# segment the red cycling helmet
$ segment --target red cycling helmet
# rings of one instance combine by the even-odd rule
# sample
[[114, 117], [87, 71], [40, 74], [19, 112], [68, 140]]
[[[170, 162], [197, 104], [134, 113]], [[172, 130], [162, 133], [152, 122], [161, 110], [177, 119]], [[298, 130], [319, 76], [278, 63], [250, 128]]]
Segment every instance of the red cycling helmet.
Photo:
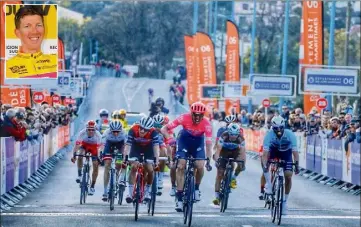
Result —
[[96, 123], [95, 121], [91, 120], [87, 122], [86, 125], [86, 129], [95, 129]]
[[191, 107], [191, 113], [197, 113], [204, 114], [206, 111], [206, 107], [203, 103], [199, 102], [196, 102], [192, 104]]

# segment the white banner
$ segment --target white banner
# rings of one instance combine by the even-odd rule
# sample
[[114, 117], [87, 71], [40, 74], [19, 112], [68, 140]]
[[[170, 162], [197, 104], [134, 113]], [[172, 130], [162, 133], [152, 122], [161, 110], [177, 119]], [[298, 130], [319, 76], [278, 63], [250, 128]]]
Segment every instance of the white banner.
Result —
[[5, 138], [0, 138], [1, 144], [0, 151], [1, 149], [1, 165], [0, 169], [1, 177], [1, 193], [0, 195], [4, 194], [6, 191], [6, 151], [5, 142]]
[[296, 89], [295, 82], [295, 76], [289, 75], [281, 76], [283, 75], [259, 75], [253, 74], [255, 75], [251, 75], [251, 95], [254, 96], [272, 97], [287, 96], [294, 96], [295, 94], [295, 87]]
[[83, 96], [83, 79], [81, 78], [71, 78], [70, 81], [70, 85], [71, 97], [74, 98], [82, 98]]
[[223, 92], [224, 98], [240, 98], [240, 97], [242, 94], [242, 85], [239, 83], [224, 83], [224, 88]]
[[327, 69], [305, 68], [304, 87], [305, 92], [313, 92], [311, 91], [319, 92], [321, 91], [324, 92], [334, 93], [341, 92], [357, 94], [357, 77], [358, 73], [357, 70], [347, 69]]
[[87, 75], [91, 76], [95, 75], [95, 66], [93, 65], [78, 65], [76, 68], [77, 74], [80, 75]]

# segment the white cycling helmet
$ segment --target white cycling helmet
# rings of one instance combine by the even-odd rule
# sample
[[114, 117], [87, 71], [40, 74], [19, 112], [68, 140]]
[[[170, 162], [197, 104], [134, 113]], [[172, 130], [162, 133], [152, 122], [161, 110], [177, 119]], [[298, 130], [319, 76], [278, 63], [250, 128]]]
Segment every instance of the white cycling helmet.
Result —
[[120, 131], [118, 132], [122, 131], [123, 127], [121, 122], [119, 121], [111, 121], [109, 125], [110, 131]]
[[273, 116], [271, 123], [272, 123], [272, 127], [277, 128], [281, 128], [285, 127], [285, 122], [284, 118], [283, 118], [280, 116], [275, 116], [274, 118]]
[[236, 121], [237, 119], [235, 115], [229, 115], [225, 117], [225, 121], [228, 125], [229, 124]]
[[101, 109], [99, 112], [100, 117], [105, 116], [107, 116], [108, 118], [109, 114], [109, 111], [105, 109]]
[[227, 132], [231, 135], [240, 135], [240, 126], [236, 123], [230, 123], [227, 127]]
[[159, 124], [163, 124], [163, 123], [165, 119], [163, 118], [165, 117], [159, 114], [158, 114], [154, 116], [153, 115], [154, 123]]
[[153, 118], [149, 117], [144, 117], [142, 118], [141, 118], [140, 122], [140, 126], [143, 128], [147, 130], [151, 129], [154, 125], [154, 121]]

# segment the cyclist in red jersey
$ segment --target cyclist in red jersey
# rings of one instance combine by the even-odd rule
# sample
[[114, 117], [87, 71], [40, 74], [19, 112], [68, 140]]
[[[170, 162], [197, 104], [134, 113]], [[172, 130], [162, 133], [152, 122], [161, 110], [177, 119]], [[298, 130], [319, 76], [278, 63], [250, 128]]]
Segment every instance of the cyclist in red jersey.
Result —
[[[73, 149], [73, 153], [74, 155], [71, 159], [72, 162], [75, 163], [76, 159], [75, 155], [78, 150], [83, 156], [86, 152], [90, 152], [92, 156], [99, 156], [99, 150], [103, 147], [101, 134], [96, 130], [96, 122], [91, 120], [86, 123], [86, 129], [83, 129], [79, 134], [75, 145]], [[95, 192], [94, 188], [98, 174], [99, 158], [92, 157], [93, 166], [92, 181], [91, 186], [89, 191], [89, 195], [93, 195]], [[81, 171], [83, 164], [83, 158], [78, 158], [77, 161], [78, 172], [78, 176], [76, 180], [77, 183], [80, 183], [81, 175]]]
[[[130, 129], [128, 133], [127, 141], [125, 147], [125, 155], [129, 155], [129, 158], [140, 158], [141, 154], [144, 154], [144, 160], [150, 159], [151, 160], [156, 159], [156, 165], [159, 161], [159, 139], [158, 134], [154, 128], [154, 120], [150, 117], [143, 117], [138, 124], [133, 125]], [[151, 186], [153, 182], [154, 169], [152, 164], [144, 164], [144, 174], [146, 181], [145, 195], [144, 198], [145, 201], [150, 200], [151, 196]], [[129, 193], [126, 198], [126, 203], [131, 203], [133, 200], [132, 196], [134, 187], [136, 180], [137, 166], [138, 168], [139, 162], [135, 161], [131, 163], [131, 171], [129, 175]]]
[[[180, 116], [172, 122], [164, 126], [161, 130], [167, 144], [174, 144], [174, 139], [170, 137], [170, 136], [168, 131], [180, 126], [184, 127], [177, 140], [177, 150], [176, 154], [178, 158], [176, 174], [177, 184], [177, 200], [175, 209], [179, 212], [181, 212], [183, 207], [182, 202], [184, 179], [184, 175], [186, 162], [185, 158], [190, 155], [194, 158], [203, 158], [207, 157], [209, 161], [212, 155], [212, 127], [210, 121], [204, 117], [206, 110], [206, 108], [204, 104], [200, 102], [196, 102], [191, 105], [191, 112]], [[199, 160], [195, 162], [197, 171], [195, 177], [195, 200], [200, 202], [200, 192], [199, 187], [203, 178], [205, 162]], [[212, 169], [207, 161], [207, 169]], [[206, 145], [206, 152], [204, 149], [204, 145]]]

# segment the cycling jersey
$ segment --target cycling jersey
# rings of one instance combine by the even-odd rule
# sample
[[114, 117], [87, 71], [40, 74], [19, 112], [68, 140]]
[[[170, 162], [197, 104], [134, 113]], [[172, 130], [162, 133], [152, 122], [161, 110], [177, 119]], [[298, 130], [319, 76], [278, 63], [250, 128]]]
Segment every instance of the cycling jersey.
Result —
[[220, 137], [223, 133], [227, 131], [227, 126], [222, 126], [224, 127], [219, 128], [217, 132], [216, 141], [218, 141]]
[[228, 132], [224, 132], [220, 137], [219, 142], [222, 146], [222, 150], [228, 150], [232, 151], [234, 150], [238, 150], [242, 147], [245, 147], [245, 143], [244, 139], [240, 136], [239, 136], [235, 139], [237, 140], [231, 141], [229, 137], [229, 133]]
[[44, 54], [40, 52], [32, 54], [30, 53], [19, 53], [15, 56], [6, 61], [6, 72], [7, 78], [56, 78], [58, 69], [57, 64], [57, 54]]
[[109, 123], [110, 123], [108, 119], [98, 119], [100, 120], [96, 120], [97, 126], [96, 124], [96, 128], [101, 134], [105, 133], [103, 132], [109, 128]]
[[161, 112], [165, 114], [169, 114], [169, 109], [168, 109], [163, 106], [161, 109]]
[[80, 145], [82, 149], [83, 149], [89, 152], [94, 156], [98, 156], [98, 148], [103, 144], [102, 142], [102, 138], [101, 134], [97, 131], [96, 130], [94, 136], [90, 137], [89, 137], [86, 129], [83, 129], [83, 130], [79, 132], [78, 137], [77, 135], [76, 145]]
[[263, 150], [265, 151], [269, 151], [272, 149], [276, 149], [282, 152], [290, 150], [293, 151], [297, 151], [297, 140], [295, 135], [291, 130], [287, 129], [285, 129], [283, 134], [281, 138], [278, 138], [274, 131], [272, 130], [268, 131], [264, 139], [263, 146]]
[[286, 162], [285, 169], [285, 171], [292, 171], [292, 162], [293, 164], [292, 153], [293, 151], [297, 151], [297, 140], [295, 134], [290, 130], [285, 128], [283, 136], [279, 139], [273, 130], [268, 131], [264, 139], [263, 148], [264, 151], [268, 151], [270, 154], [270, 159], [278, 159], [282, 160]]
[[150, 130], [142, 137], [140, 137], [140, 125], [138, 124], [134, 124], [130, 129], [128, 133], [126, 144], [132, 147], [129, 155], [130, 159], [131, 157], [135, 157], [140, 158], [140, 153], [143, 153], [145, 159], [153, 159], [154, 155], [154, 151], [153, 146], [159, 145], [159, 139], [158, 134], [154, 128]]
[[112, 149], [115, 148], [119, 150], [120, 151], [124, 145], [126, 137], [125, 136], [123, 132], [119, 133], [116, 137], [110, 130], [111, 129], [107, 129], [103, 134], [103, 142], [105, 145], [103, 153], [104, 157], [103, 160], [111, 159], [111, 155], [113, 151]]
[[171, 122], [167, 124], [167, 129], [172, 130], [181, 125], [183, 128], [182, 132], [183, 131], [187, 131], [188, 132], [190, 136], [197, 137], [201, 137], [205, 136], [206, 138], [206, 143], [211, 145], [212, 141], [212, 127], [210, 122], [208, 119], [204, 118], [202, 120], [199, 124], [194, 124], [192, 120], [192, 117], [190, 113], [186, 113], [178, 117], [178, 118]]
[[119, 120], [122, 124], [123, 128], [127, 129], [128, 127], [128, 123], [126, 119], [119, 119]]

